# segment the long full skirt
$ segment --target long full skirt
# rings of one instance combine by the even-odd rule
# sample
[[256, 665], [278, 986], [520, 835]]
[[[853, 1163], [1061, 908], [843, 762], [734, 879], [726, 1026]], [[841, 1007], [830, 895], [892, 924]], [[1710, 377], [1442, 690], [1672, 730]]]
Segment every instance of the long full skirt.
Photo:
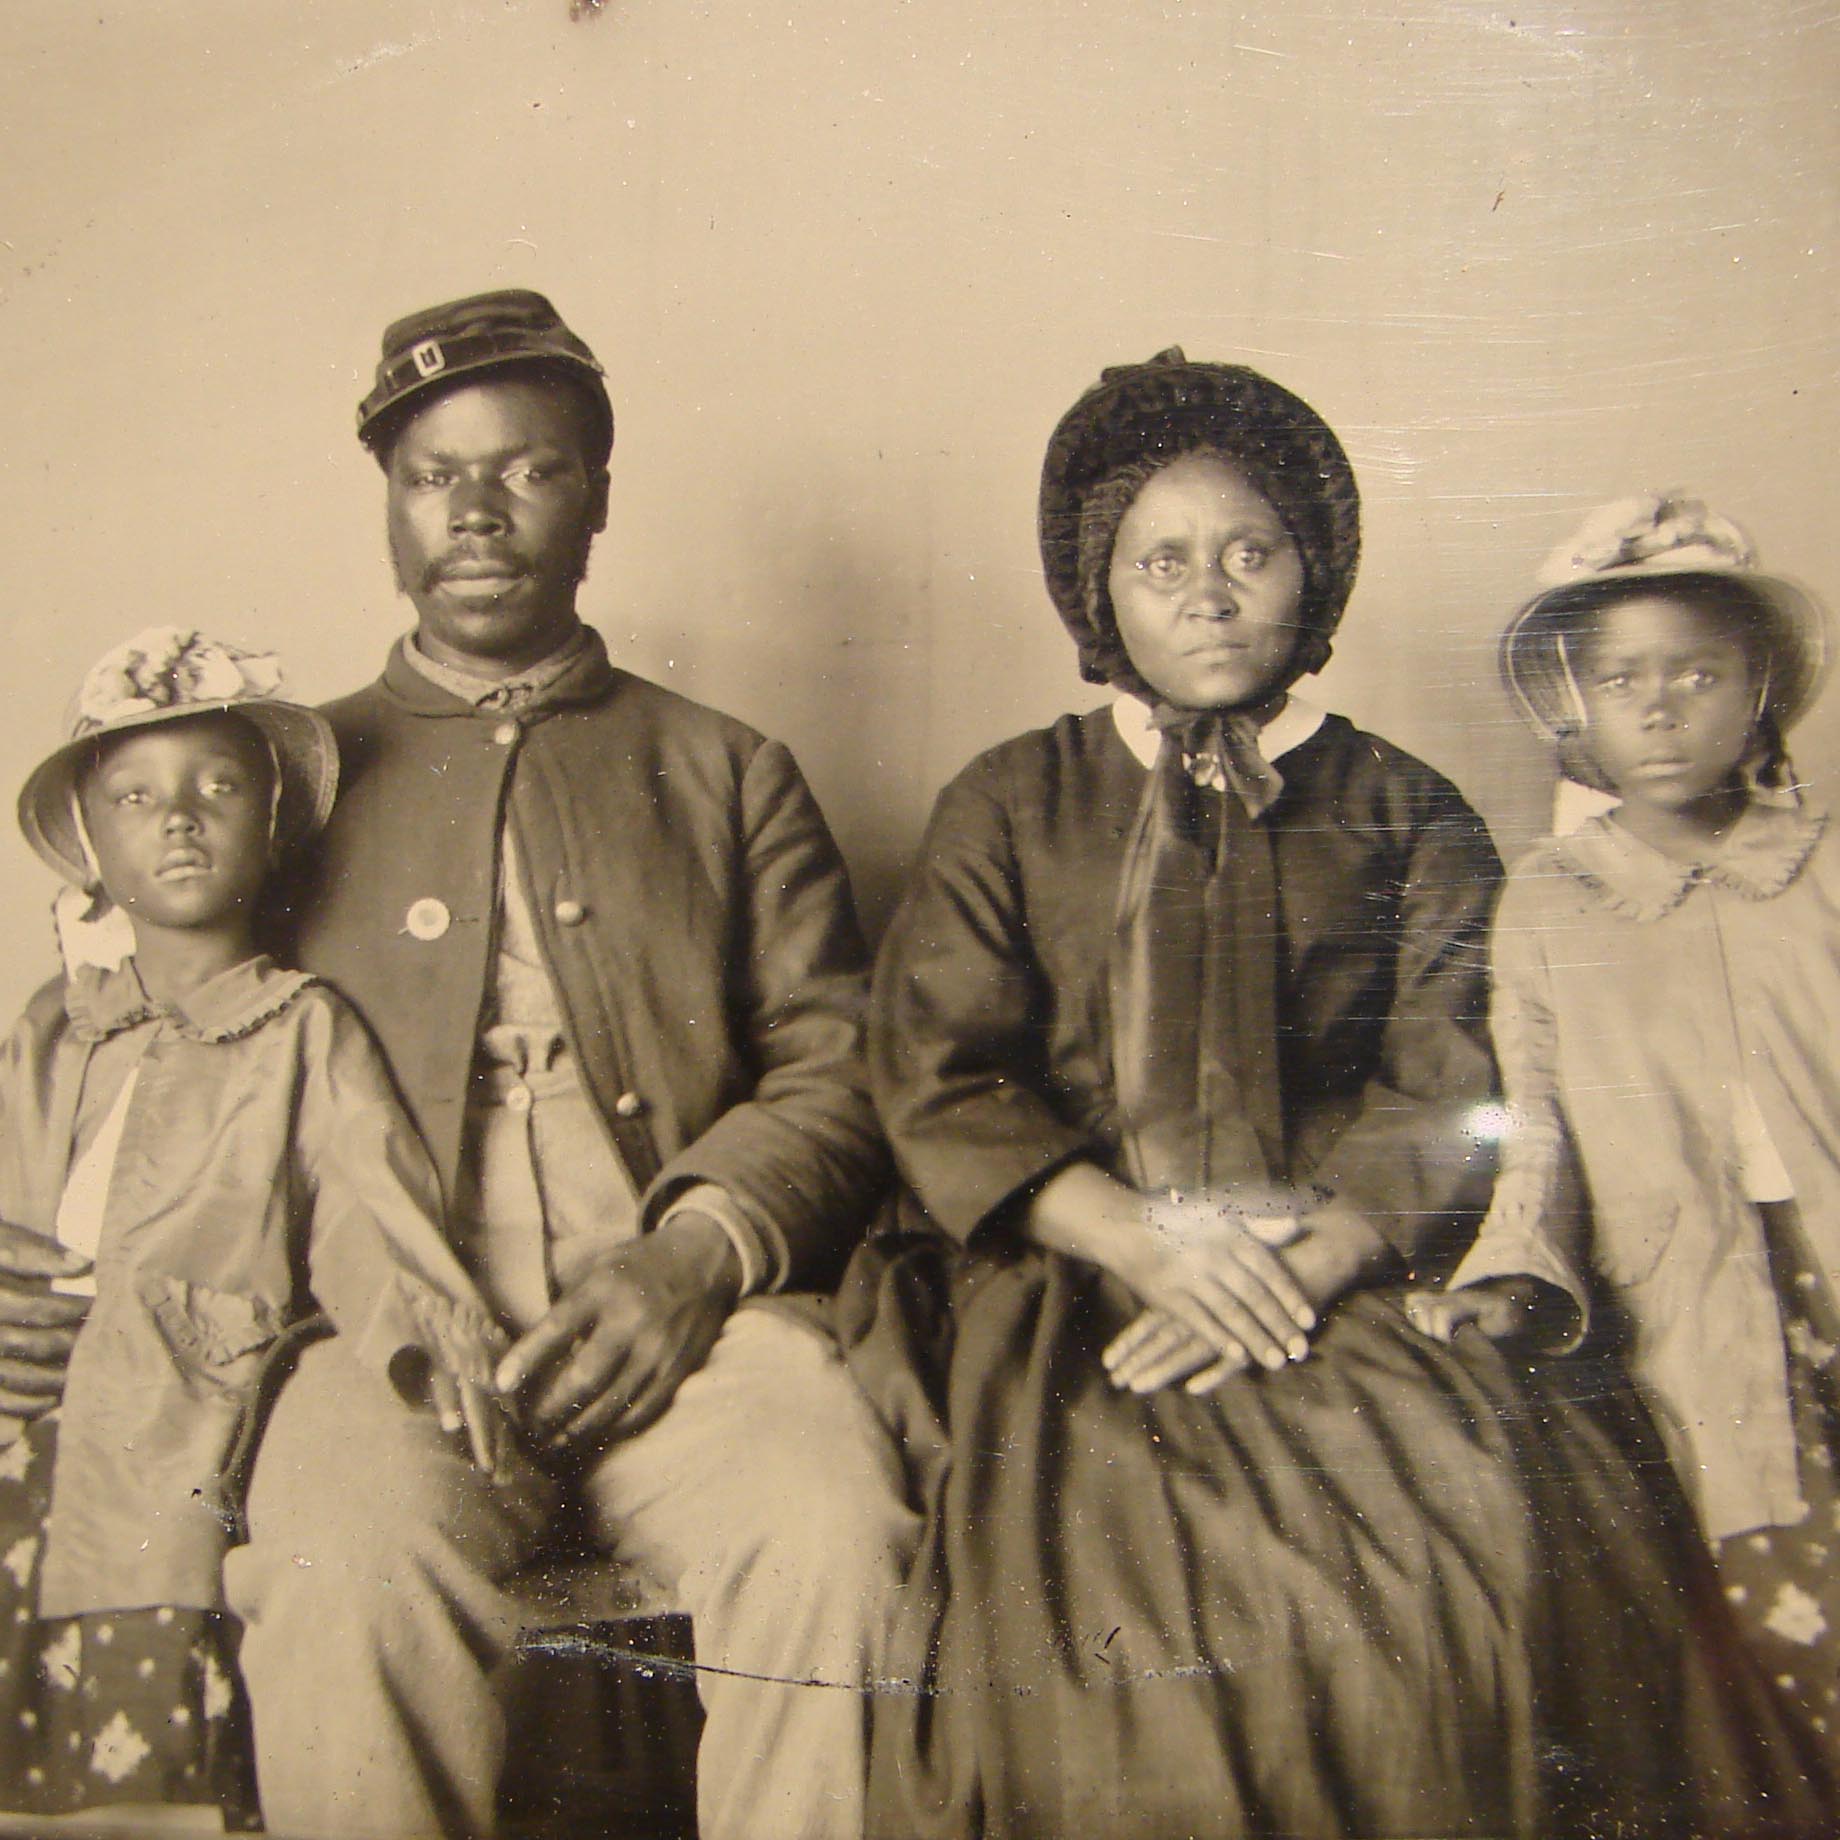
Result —
[[839, 1328], [858, 1376], [908, 1450], [928, 1529], [902, 1608], [892, 1666], [875, 1699], [871, 1831], [895, 1840], [979, 1836], [1298, 1836], [1811, 1834], [1827, 1832], [1831, 1789], [1736, 1632], [1663, 1458], [1608, 1369], [1576, 1360], [1531, 1371], [1473, 1333], [1447, 1349], [1412, 1330], [1394, 1293], [1364, 1292], [1337, 1305], [1306, 1362], [1238, 1377], [1204, 1398], [1173, 1388], [1144, 1399], [1110, 1387], [1099, 1354], [1133, 1309], [1122, 1289], [1086, 1265], [1027, 1249], [968, 1253], [925, 1236], [873, 1243], [859, 1254], [839, 1300]]

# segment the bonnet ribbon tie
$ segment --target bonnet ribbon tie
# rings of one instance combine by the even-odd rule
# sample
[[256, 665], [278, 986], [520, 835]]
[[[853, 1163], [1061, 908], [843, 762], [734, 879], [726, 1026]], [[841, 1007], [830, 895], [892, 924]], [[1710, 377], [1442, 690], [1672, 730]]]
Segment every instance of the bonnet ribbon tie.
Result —
[[1261, 819], [1283, 790], [1282, 776], [1260, 751], [1261, 714], [1268, 718], [1284, 705], [1281, 697], [1275, 707], [1265, 706], [1256, 714], [1245, 710], [1193, 711], [1158, 702], [1151, 710], [1151, 724], [1166, 740], [1177, 743], [1186, 777], [1197, 787], [1233, 793], [1253, 823]]
[[1108, 974], [1114, 1084], [1124, 1128], [1126, 1174], [1145, 1192], [1267, 1186], [1287, 1170], [1279, 1088], [1276, 1000], [1278, 941], [1276, 874], [1270, 830], [1261, 820], [1282, 791], [1282, 779], [1257, 749], [1258, 721], [1245, 711], [1197, 712], [1159, 707], [1152, 717], [1163, 738], [1128, 837], [1118, 888]]

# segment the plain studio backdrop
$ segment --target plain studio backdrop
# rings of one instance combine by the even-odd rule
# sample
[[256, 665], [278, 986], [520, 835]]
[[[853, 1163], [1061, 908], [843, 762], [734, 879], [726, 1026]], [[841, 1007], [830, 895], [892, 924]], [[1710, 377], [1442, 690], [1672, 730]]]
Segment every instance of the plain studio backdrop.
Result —
[[[1840, 597], [1832, 535], [1840, 421], [1840, 23], [1827, 3], [1633, 0], [1246, 5], [1158, 0], [609, 1], [571, 21], [568, 0], [9, 0], [0, 81], [0, 467], [5, 503], [0, 779], [10, 792], [59, 733], [60, 709], [94, 655], [148, 623], [177, 622], [284, 652], [296, 693], [317, 700], [371, 678], [407, 616], [385, 565], [379, 474], [350, 433], [386, 319], [449, 296], [513, 284], [543, 289], [604, 359], [619, 420], [611, 516], [582, 604], [620, 660], [788, 740], [840, 833], [872, 925], [880, 925], [938, 786], [988, 743], [1093, 701], [1041, 587], [1033, 534], [1036, 473], [1051, 424], [1102, 366], [1166, 347], [1261, 366], [1319, 407], [1350, 448], [1365, 496], [1366, 564], [1320, 698], [1431, 760], [1470, 793], [1510, 854], [1541, 828], [1550, 770], [1496, 687], [1494, 640], [1540, 558], [1588, 506], [1642, 487], [1690, 487], [1747, 525], [1770, 563]], [[52, 967], [47, 876], [9, 827], [0, 847], [0, 1005], [9, 1015]], [[1797, 760], [1817, 779], [1837, 768], [1833, 694], [1796, 737]]]

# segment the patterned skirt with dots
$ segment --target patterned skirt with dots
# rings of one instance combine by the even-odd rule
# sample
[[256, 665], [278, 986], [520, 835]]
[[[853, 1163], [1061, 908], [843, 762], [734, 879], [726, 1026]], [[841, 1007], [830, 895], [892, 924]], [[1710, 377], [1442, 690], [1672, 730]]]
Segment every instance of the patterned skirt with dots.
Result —
[[1782, 1306], [1792, 1410], [1806, 1515], [1794, 1525], [1769, 1527], [1719, 1542], [1716, 1552], [1719, 1574], [1739, 1620], [1763, 1657], [1786, 1705], [1840, 1768], [1840, 1492], [1835, 1472], [1840, 1456], [1840, 1313], [1790, 1205], [1766, 1206], [1772, 1268]]
[[247, 1713], [236, 1668], [233, 1619], [198, 1609], [163, 1607], [53, 1619], [38, 1618], [36, 1604], [56, 1442], [56, 1414], [32, 1423], [16, 1441], [0, 1449], [0, 1812], [50, 1815], [128, 1804], [199, 1804], [221, 1808], [228, 1828], [254, 1827], [256, 1810]]

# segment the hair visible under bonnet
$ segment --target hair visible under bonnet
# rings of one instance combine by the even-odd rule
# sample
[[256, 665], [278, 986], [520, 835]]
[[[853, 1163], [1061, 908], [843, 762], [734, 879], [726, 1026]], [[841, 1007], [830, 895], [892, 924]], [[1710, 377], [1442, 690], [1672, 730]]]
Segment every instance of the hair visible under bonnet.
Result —
[[1106, 582], [1117, 527], [1145, 481], [1175, 460], [1204, 452], [1235, 468], [1266, 499], [1296, 544], [1306, 573], [1300, 637], [1291, 677], [1321, 669], [1352, 586], [1359, 558], [1359, 497], [1353, 474], [1339, 440], [1309, 405], [1256, 371], [1240, 366], [1190, 362], [1177, 347], [1144, 363], [1110, 368], [1062, 419], [1049, 443], [1042, 476], [1039, 533], [1047, 586], [1080, 651], [1083, 676], [1142, 694], [1145, 690], [1118, 633]]

